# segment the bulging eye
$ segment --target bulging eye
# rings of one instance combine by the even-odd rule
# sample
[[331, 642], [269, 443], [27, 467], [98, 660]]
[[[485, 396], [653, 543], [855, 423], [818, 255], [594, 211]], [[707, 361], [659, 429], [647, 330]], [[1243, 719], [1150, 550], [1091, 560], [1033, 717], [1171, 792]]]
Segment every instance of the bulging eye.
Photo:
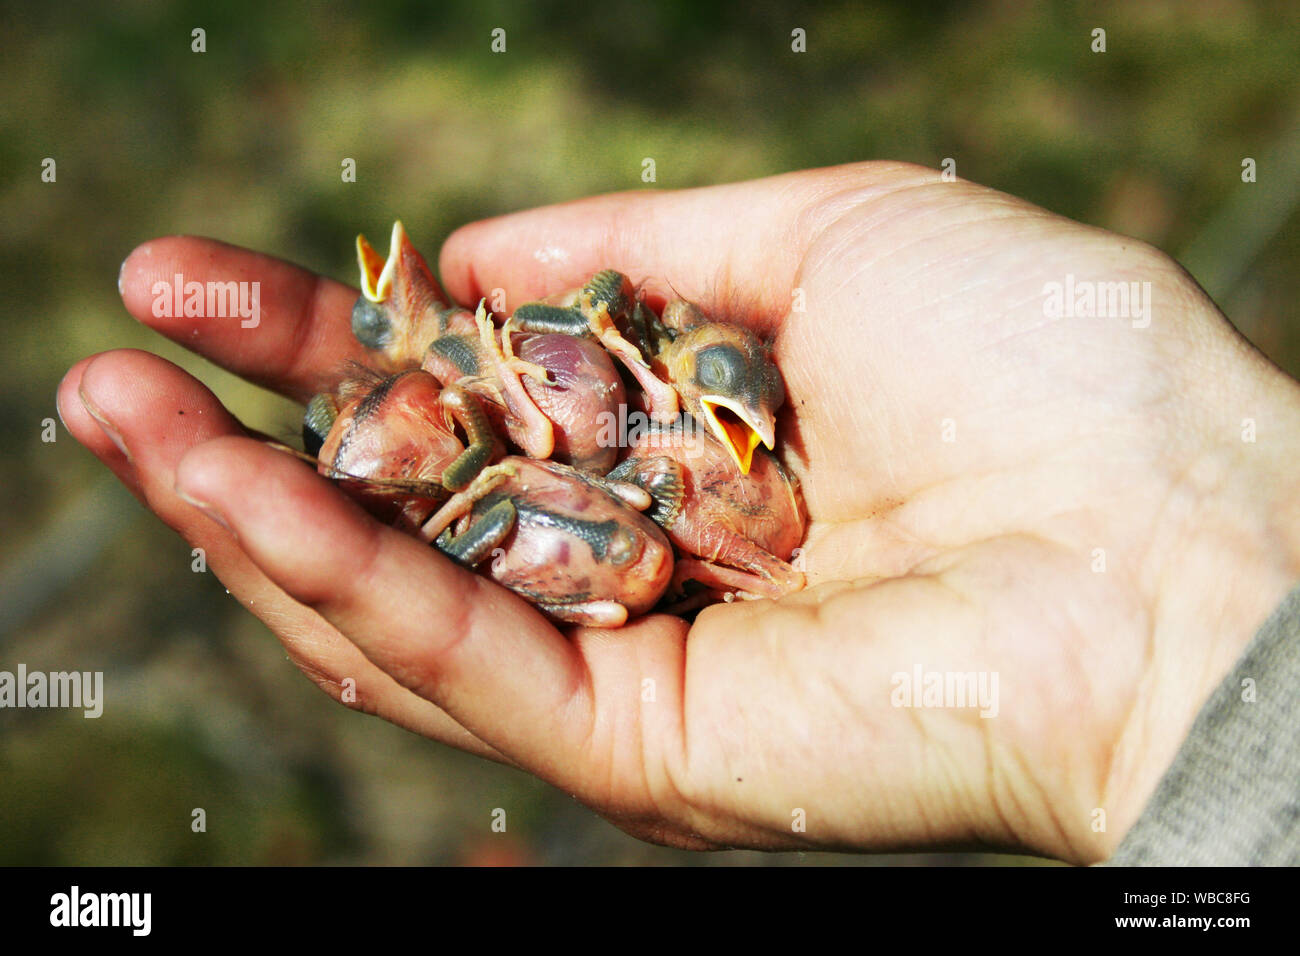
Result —
[[391, 335], [391, 323], [384, 310], [364, 296], [360, 296], [354, 306], [351, 318], [352, 331], [359, 342], [364, 346], [371, 349], [380, 349], [387, 345]]
[[701, 350], [696, 358], [696, 380], [703, 387], [714, 389], [726, 389], [736, 380], [738, 370], [743, 364], [743, 358], [735, 347], [724, 345], [714, 345]]
[[702, 364], [699, 377], [702, 384], [712, 387], [722, 386], [726, 381], [728, 369], [723, 363], [716, 360], [707, 360]]

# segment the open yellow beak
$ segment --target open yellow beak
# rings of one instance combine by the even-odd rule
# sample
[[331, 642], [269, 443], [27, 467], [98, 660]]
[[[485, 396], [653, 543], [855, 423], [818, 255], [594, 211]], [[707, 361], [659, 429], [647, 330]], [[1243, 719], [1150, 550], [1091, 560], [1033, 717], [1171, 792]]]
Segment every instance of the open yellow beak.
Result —
[[368, 242], [362, 234], [357, 236], [357, 248], [360, 271], [360, 282], [363, 295], [370, 301], [377, 304], [384, 302], [391, 295], [394, 276], [403, 246], [408, 241], [401, 222], [397, 221], [394, 225], [390, 245], [390, 250], [387, 260], [383, 259]]
[[733, 400], [720, 396], [702, 396], [701, 403], [705, 418], [710, 428], [727, 449], [743, 474], [748, 474], [751, 468], [753, 452], [760, 443], [771, 449], [775, 446], [774, 423], [756, 415]]

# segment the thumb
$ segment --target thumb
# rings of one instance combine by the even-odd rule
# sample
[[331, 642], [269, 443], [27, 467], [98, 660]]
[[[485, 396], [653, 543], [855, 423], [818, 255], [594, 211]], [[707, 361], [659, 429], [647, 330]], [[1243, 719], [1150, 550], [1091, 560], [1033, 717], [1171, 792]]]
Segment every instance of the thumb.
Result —
[[673, 191], [639, 191], [604, 195], [483, 220], [460, 228], [447, 239], [440, 256], [440, 269], [447, 292], [460, 302], [471, 303], [503, 289], [510, 310], [519, 304], [579, 286], [596, 271], [610, 267], [626, 273], [635, 284], [647, 279], [646, 293], [653, 303], [678, 294], [717, 314], [745, 317], [765, 333], [787, 314], [801, 261], [815, 237], [859, 198], [935, 178], [934, 170], [902, 163], [869, 162], [799, 172], [734, 184]]

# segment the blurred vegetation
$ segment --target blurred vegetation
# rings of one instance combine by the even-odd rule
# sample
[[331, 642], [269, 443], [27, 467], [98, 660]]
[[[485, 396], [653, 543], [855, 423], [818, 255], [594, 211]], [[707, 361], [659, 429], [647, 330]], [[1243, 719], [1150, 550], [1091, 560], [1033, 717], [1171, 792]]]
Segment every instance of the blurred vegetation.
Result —
[[[687, 854], [644, 845], [623, 835], [562, 795], [520, 774], [462, 756], [332, 704], [294, 670], [265, 628], [229, 598], [212, 575], [191, 573], [188, 547], [143, 511], [61, 428], [53, 445], [39, 440], [61, 374], [82, 355], [125, 345], [153, 349], [202, 377], [244, 420], [273, 434], [296, 430], [296, 409], [233, 379], [128, 319], [115, 296], [118, 264], [135, 244], [162, 233], [195, 232], [266, 250], [352, 283], [356, 231], [381, 239], [398, 215], [431, 258], [441, 237], [467, 220], [605, 191], [641, 188], [641, 158], [656, 157], [659, 188], [687, 187], [868, 158], [897, 158], [934, 166], [953, 156], [960, 176], [1014, 193], [1074, 218], [1139, 237], [1180, 256], [1245, 334], [1286, 370], [1300, 373], [1300, 231], [1295, 229], [1300, 172], [1300, 25], [1293, 2], [933, 3], [830, 2], [803, 9], [771, 0], [740, 4], [472, 0], [324, 6], [251, 2], [126, 3], [2, 3], [0, 137], [4, 219], [0, 292], [7, 307], [0, 426], [6, 478], [0, 520], [0, 668], [105, 670], [107, 713], [98, 722], [64, 711], [0, 711], [0, 863], [377, 863], [476, 862], [757, 864], [987, 861], [999, 858], [960, 855], [870, 859], [822, 854]], [[509, 837], [489, 833], [491, 808], [512, 807]], [[341, 158], [357, 159], [359, 183], [340, 182]], [[207, 834], [190, 832], [191, 808], [207, 809]], [[490, 31], [506, 28], [508, 53], [490, 53]], [[1258, 183], [1241, 183], [1242, 158], [1258, 160]], [[207, 53], [190, 52], [192, 28], [207, 30]], [[1107, 53], [1090, 52], [1092, 28], [1107, 30]], [[41, 182], [42, 158], [57, 159], [57, 183]], [[792, 28], [807, 30], [807, 53], [791, 52]]]

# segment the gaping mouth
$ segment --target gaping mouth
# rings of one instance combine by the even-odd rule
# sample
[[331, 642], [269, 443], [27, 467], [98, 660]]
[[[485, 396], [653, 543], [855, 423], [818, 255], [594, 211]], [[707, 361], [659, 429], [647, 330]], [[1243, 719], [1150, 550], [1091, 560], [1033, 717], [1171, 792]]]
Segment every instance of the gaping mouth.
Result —
[[742, 406], [732, 400], [719, 396], [705, 396], [700, 399], [706, 419], [711, 429], [730, 453], [743, 474], [748, 474], [751, 468], [753, 452], [760, 443], [772, 450], [775, 440], [770, 427], [764, 429]]
[[386, 261], [370, 245], [362, 234], [357, 236], [357, 249], [360, 268], [362, 294], [370, 301], [377, 304], [384, 302], [391, 294], [393, 281], [405, 236], [404, 228], [399, 220], [394, 225], [390, 245], [390, 252]]

